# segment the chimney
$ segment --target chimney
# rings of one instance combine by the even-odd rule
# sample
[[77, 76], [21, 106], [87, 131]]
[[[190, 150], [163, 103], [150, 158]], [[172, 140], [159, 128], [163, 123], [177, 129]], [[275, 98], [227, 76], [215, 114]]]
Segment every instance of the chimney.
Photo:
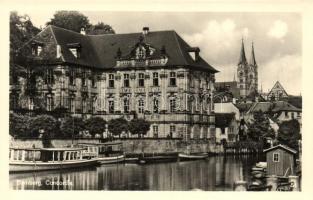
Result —
[[85, 30], [86, 29], [82, 27], [80, 31], [81, 34], [84, 35], [86, 34]]
[[149, 27], [143, 27], [143, 35], [148, 35], [149, 31]]

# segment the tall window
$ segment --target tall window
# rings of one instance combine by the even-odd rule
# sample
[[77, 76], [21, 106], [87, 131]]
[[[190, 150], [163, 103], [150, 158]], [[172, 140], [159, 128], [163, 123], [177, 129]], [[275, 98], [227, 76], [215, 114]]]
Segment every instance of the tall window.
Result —
[[46, 72], [45, 80], [45, 84], [53, 84], [54, 82], [54, 80], [53, 69], [47, 69]]
[[75, 85], [75, 71], [73, 70], [72, 69], [69, 73], [69, 84], [71, 85]]
[[110, 88], [114, 88], [114, 74], [109, 74], [109, 86]]
[[171, 100], [170, 98], [170, 112], [175, 112], [176, 110], [176, 101], [173, 97]]
[[130, 85], [129, 78], [129, 74], [124, 74], [124, 87], [129, 87]]
[[144, 74], [143, 73], [139, 73], [139, 77], [138, 82], [139, 87], [144, 87]]
[[153, 74], [153, 86], [159, 86], [159, 79], [158, 74], [159, 73], [155, 72]]
[[170, 137], [173, 137], [176, 131], [176, 129], [175, 125], [171, 125], [170, 128]]
[[92, 76], [91, 80], [91, 84], [93, 88], [96, 88], [97, 85], [96, 84], [97, 80], [96, 82], [96, 76], [94, 76], [96, 75]]
[[273, 153], [273, 162], [279, 162], [279, 153]]
[[123, 104], [124, 102], [124, 113], [129, 113], [129, 99], [125, 98]]
[[155, 125], [153, 127], [153, 137], [157, 138], [158, 136], [158, 127], [159, 126]]
[[170, 72], [170, 86], [176, 86], [176, 73], [174, 72]]
[[81, 77], [82, 85], [83, 86], [87, 86], [87, 75], [85, 71], [83, 71], [82, 74], [82, 79]]
[[74, 113], [75, 111], [75, 105], [74, 96], [73, 96], [69, 98], [69, 109], [71, 113]]
[[142, 99], [141, 98], [138, 102], [138, 112], [140, 113], [144, 113], [144, 100]]
[[87, 101], [86, 97], [83, 97], [82, 100], [82, 106], [81, 104], [82, 108], [82, 113], [86, 113], [87, 109]]
[[158, 113], [159, 111], [159, 100], [156, 98], [154, 98], [153, 101], [153, 113]]
[[91, 99], [91, 112], [94, 113], [96, 112], [96, 107], [97, 97], [95, 96], [94, 95]]
[[51, 95], [47, 95], [46, 98], [46, 110], [48, 111], [52, 111], [53, 109], [53, 97]]
[[114, 113], [114, 100], [110, 100], [108, 101], [109, 105], [109, 113]]

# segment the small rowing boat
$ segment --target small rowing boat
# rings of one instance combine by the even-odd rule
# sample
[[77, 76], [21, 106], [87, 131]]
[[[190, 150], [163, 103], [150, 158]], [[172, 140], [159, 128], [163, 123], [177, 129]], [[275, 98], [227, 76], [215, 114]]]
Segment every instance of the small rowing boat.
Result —
[[189, 154], [183, 153], [179, 153], [179, 155], [178, 156], [180, 161], [194, 160], [198, 160], [207, 158], [208, 156], [208, 154], [206, 153], [195, 153]]

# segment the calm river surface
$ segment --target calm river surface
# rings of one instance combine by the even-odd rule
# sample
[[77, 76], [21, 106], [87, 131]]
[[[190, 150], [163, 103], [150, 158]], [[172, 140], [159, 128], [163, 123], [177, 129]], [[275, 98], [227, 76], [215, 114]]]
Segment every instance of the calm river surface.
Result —
[[211, 157], [206, 160], [180, 162], [162, 163], [141, 165], [133, 164], [120, 164], [104, 165], [96, 167], [87, 168], [76, 170], [39, 172], [33, 173], [10, 174], [10, 189], [19, 190], [147, 190], [160, 191], [176, 190], [180, 191], [191, 190], [219, 191], [232, 190], [234, 181], [241, 179], [248, 181], [250, 180], [250, 172], [251, 168], [259, 159], [255, 157], [247, 156], [226, 156], [228, 157], [219, 156], [217, 157]]

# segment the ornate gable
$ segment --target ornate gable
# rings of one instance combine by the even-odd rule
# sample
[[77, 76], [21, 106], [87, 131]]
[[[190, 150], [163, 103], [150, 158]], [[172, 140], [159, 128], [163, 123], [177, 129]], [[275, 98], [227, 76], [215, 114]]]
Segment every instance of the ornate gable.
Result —
[[271, 100], [277, 100], [275, 101], [282, 99], [280, 98], [284, 98], [288, 97], [288, 95], [284, 88], [283, 87], [280, 83], [281, 82], [277, 81], [271, 90], [268, 95], [268, 99]]
[[116, 67], [132, 67], [153, 66], [163, 66], [167, 63], [168, 59], [168, 55], [166, 54], [166, 50], [164, 45], [161, 49], [158, 49], [149, 44], [144, 42], [144, 40], [143, 36], [140, 36], [138, 42], [133, 46], [129, 52], [122, 52], [119, 47], [116, 56]]

